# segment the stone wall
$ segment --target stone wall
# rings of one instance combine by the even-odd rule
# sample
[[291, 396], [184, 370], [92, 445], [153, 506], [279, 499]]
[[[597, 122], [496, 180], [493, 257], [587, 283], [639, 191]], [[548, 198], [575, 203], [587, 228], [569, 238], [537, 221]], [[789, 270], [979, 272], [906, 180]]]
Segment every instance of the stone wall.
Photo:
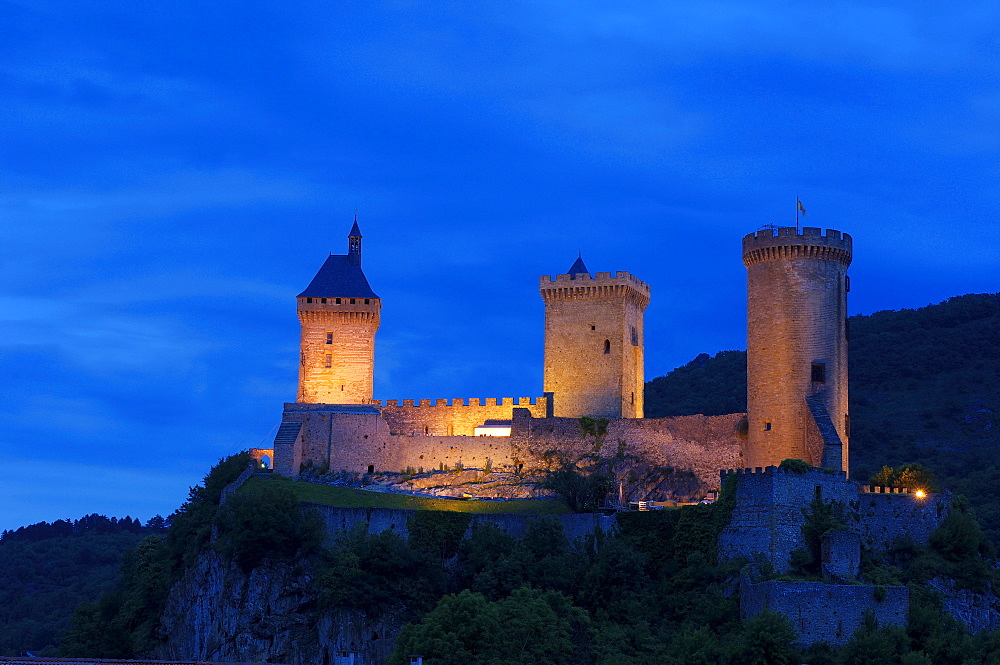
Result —
[[718, 470], [739, 463], [742, 441], [737, 428], [744, 414], [716, 416], [687, 416], [653, 419], [615, 419], [607, 421], [607, 433], [599, 436], [585, 434], [579, 418], [556, 418], [536, 419], [521, 411], [515, 411], [511, 440], [514, 456], [528, 467], [544, 467], [559, 457], [573, 462], [628, 457], [646, 464], [691, 471], [707, 489], [718, 489], [719, 483]]
[[834, 645], [844, 645], [863, 623], [865, 612], [872, 611], [879, 626], [892, 625], [905, 626], [908, 620], [909, 590], [906, 586], [877, 587], [868, 585], [839, 585], [811, 582], [766, 581], [754, 584], [745, 578], [741, 581], [740, 598], [741, 619], [748, 620], [766, 609], [780, 613], [787, 617], [797, 631], [800, 643], [806, 645], [822, 641]]
[[[523, 538], [530, 523], [542, 519], [554, 520], [562, 526], [567, 539], [571, 541], [599, 530], [610, 534], [617, 526], [616, 517], [597, 514], [561, 514], [545, 516], [525, 514], [495, 513], [491, 514], [471, 514], [469, 526], [465, 538], [469, 535], [473, 527], [478, 524], [490, 524], [516, 538]], [[319, 513], [324, 523], [327, 535], [333, 537], [362, 525], [368, 533], [379, 533], [390, 530], [404, 538], [408, 537], [408, 519], [417, 512], [413, 510], [382, 508], [343, 508], [305, 503]]]
[[950, 503], [949, 495], [929, 495], [921, 499], [912, 494], [869, 494], [859, 485], [847, 479], [843, 472], [828, 472], [814, 469], [804, 473], [797, 473], [772, 466], [761, 469], [733, 471], [739, 477], [736, 492], [736, 506], [731, 523], [720, 533], [719, 554], [721, 559], [749, 558], [762, 553], [778, 572], [788, 571], [790, 552], [805, 545], [801, 529], [805, 521], [804, 512], [815, 497], [820, 497], [824, 502], [837, 501], [843, 505], [847, 529], [858, 534], [866, 546], [882, 550], [896, 538], [906, 536], [923, 545], [947, 514]]
[[[579, 463], [581, 467], [614, 463], [620, 472], [651, 470], [666, 467], [692, 475], [694, 486], [681, 488], [684, 495], [718, 489], [718, 470], [739, 464], [741, 440], [737, 428], [743, 414], [710, 417], [695, 416], [655, 419], [621, 419], [608, 421], [606, 434], [596, 437], [584, 433], [578, 418], [538, 418], [533, 414], [545, 414], [546, 400], [519, 400], [522, 407], [509, 398], [469, 404], [379, 405], [337, 405], [286, 403], [282, 423], [301, 422], [300, 432], [291, 444], [275, 443], [275, 468], [281, 475], [296, 476], [301, 463], [363, 473], [370, 471], [432, 470], [460, 465], [470, 468], [484, 468], [488, 463], [495, 468], [519, 466], [525, 470], [545, 469], [562, 460]], [[481, 424], [488, 418], [505, 412], [513, 416], [511, 437], [463, 436], [393, 434], [390, 422], [443, 422], [455, 414], [472, 414], [467, 422]]]
[[928, 544], [931, 533], [939, 526], [950, 510], [951, 493], [929, 494], [921, 499], [910, 493], [871, 493], [863, 486], [862, 491], [850, 507], [852, 512], [857, 514], [857, 531], [861, 536], [863, 544], [874, 549], [885, 549], [895, 541], [904, 538], [909, 538], [918, 544]]
[[399, 435], [472, 436], [476, 427], [484, 424], [487, 419], [511, 420], [514, 407], [527, 409], [535, 417], [545, 417], [548, 407], [547, 397], [524, 398], [506, 398], [439, 399], [404, 400], [372, 401], [372, 405], [380, 408], [383, 417], [388, 424], [390, 434]]

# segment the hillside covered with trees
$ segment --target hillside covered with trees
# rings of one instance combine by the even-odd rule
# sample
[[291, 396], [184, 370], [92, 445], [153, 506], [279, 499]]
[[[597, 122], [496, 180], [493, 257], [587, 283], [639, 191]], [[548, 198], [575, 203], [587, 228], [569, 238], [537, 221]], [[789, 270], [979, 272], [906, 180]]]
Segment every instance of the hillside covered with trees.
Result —
[[39, 523], [3, 532], [0, 536], [0, 655], [10, 656], [25, 651], [51, 653], [56, 648], [56, 637], [68, 627], [72, 610], [80, 603], [93, 600], [114, 587], [122, 560], [145, 535], [165, 530], [164, 519], [155, 517], [146, 528], [137, 519], [108, 517], [93, 513], [76, 520], [59, 520]]
[[[1000, 498], [988, 489], [1000, 486], [1000, 329], [1000, 294], [974, 294], [950, 298], [944, 302], [914, 310], [886, 311], [849, 317], [849, 355], [851, 436], [851, 476], [867, 480], [884, 466], [896, 467], [908, 463], [920, 463], [935, 472], [941, 487], [967, 495], [993, 542], [1000, 542]], [[706, 354], [646, 384], [646, 416], [653, 417], [697, 414], [712, 415], [746, 411], [746, 354], [742, 351], [723, 351], [711, 357]]]

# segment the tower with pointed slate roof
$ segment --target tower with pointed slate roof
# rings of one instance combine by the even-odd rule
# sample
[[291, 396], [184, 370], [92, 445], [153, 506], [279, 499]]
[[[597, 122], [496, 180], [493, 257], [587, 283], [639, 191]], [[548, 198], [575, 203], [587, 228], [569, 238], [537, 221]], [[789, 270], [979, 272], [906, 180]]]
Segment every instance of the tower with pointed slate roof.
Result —
[[304, 291], [297, 296], [297, 309], [301, 327], [298, 402], [336, 404], [368, 404], [372, 400], [375, 334], [379, 326], [381, 301], [370, 286], [362, 270], [361, 233], [356, 218], [348, 236], [348, 254], [329, 256]]
[[572, 265], [567, 274], [540, 277], [540, 289], [545, 305], [545, 324], [543, 390], [551, 395], [554, 417], [643, 418], [644, 358], [644, 311], [649, 302], [650, 290], [648, 285], [627, 272], [589, 274], [581, 255]]

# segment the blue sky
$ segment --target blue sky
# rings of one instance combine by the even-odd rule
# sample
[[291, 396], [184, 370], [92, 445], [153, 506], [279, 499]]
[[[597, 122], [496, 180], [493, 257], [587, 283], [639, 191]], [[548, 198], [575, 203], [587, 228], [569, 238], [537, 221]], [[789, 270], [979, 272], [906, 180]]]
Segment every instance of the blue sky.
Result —
[[659, 376], [699, 354], [745, 347], [745, 277], [739, 239], [764, 224], [794, 225], [796, 192], [807, 207], [806, 225], [840, 229], [856, 237], [850, 309], [855, 313], [926, 305], [957, 294], [998, 291], [1000, 228], [995, 222], [1000, 178], [1000, 5], [987, 2], [916, 3], [668, 2], [275, 2], [67, 3], [9, 0], [0, 7], [0, 298], [0, 451], [9, 470], [0, 484], [0, 528], [97, 512], [141, 517], [172, 511], [218, 457], [266, 442], [285, 402], [296, 396], [297, 326], [294, 300], [330, 251], [343, 254], [355, 207], [364, 233], [365, 271], [384, 304], [376, 358], [376, 398], [535, 396], [541, 392], [542, 310], [536, 278], [566, 271], [580, 250], [591, 271], [629, 270], [653, 287], [646, 320], [647, 378]]

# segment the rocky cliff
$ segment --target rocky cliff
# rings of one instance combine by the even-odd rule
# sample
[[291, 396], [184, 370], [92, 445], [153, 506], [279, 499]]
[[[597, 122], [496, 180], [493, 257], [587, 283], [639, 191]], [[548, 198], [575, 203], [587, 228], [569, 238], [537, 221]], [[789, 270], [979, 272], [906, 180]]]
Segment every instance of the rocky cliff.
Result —
[[273, 662], [294, 665], [327, 665], [339, 652], [356, 652], [359, 661], [368, 665], [384, 664], [403, 622], [392, 615], [373, 618], [354, 611], [324, 612], [317, 609], [311, 574], [301, 567], [265, 563], [247, 576], [237, 566], [227, 564], [213, 551], [207, 551], [171, 590], [161, 619], [160, 644], [153, 655], [157, 659], [220, 662]]

